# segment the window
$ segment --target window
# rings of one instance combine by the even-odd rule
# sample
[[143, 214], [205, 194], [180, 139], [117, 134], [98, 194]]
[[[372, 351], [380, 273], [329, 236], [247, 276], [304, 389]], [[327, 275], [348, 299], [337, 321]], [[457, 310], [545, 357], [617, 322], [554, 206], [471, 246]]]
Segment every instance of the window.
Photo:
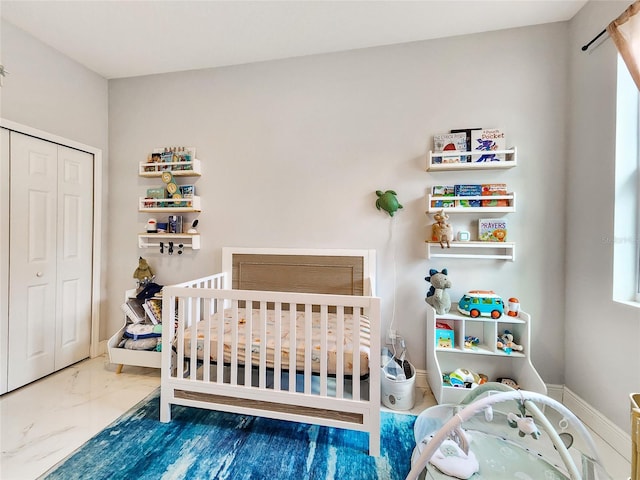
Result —
[[615, 184], [614, 245], [614, 265], [613, 300], [623, 302], [640, 302], [640, 130], [640, 95], [622, 58], [618, 59], [618, 75], [616, 117]]

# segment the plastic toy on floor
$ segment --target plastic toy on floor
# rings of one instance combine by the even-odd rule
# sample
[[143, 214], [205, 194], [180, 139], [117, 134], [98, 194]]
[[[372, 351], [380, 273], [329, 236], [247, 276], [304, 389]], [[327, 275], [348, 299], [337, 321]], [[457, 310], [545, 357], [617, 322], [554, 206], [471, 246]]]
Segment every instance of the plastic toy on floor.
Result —
[[[540, 393], [514, 389], [501, 383], [489, 382], [470, 391], [461, 404], [444, 404], [431, 407], [422, 412], [416, 420], [414, 428], [416, 443], [407, 480], [421, 479], [430, 480], [460, 479], [523, 480], [551, 479], [558, 480], [611, 480], [603, 466], [590, 433], [576, 416], [562, 404]], [[584, 450], [578, 450], [573, 444], [573, 437], [579, 437]]]

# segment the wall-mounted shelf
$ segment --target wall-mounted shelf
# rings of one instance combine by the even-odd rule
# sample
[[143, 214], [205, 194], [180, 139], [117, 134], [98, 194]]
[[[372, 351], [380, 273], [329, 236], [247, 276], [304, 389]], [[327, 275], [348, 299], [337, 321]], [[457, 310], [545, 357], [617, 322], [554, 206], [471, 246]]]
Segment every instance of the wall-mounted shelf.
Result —
[[481, 241], [451, 242], [449, 248], [442, 248], [439, 243], [427, 241], [427, 258], [446, 258], [487, 259], [506, 260], [515, 261], [515, 243], [511, 242], [489, 242]]
[[[512, 147], [511, 149], [490, 151], [470, 151], [466, 152], [456, 151], [450, 151], [438, 152], [430, 151], [427, 160], [427, 171], [473, 170], [494, 169], [507, 169], [517, 166], [517, 147]], [[505, 160], [489, 161], [477, 162], [477, 159], [486, 154], [500, 154], [505, 156]], [[446, 163], [447, 157], [460, 157], [463, 156], [471, 156], [471, 162]], [[441, 163], [435, 163], [433, 158], [441, 158], [445, 161]]]
[[[436, 196], [432, 194], [428, 194], [427, 213], [433, 213], [444, 209], [447, 214], [452, 213], [510, 213], [516, 211], [516, 194], [513, 192], [506, 195], [476, 196]], [[473, 207], [463, 207], [459, 206], [451, 207], [437, 207], [433, 206], [436, 201], [456, 201], [456, 203], [462, 200], [468, 201], [472, 200], [489, 201], [502, 199], [507, 200], [508, 206], [493, 207], [489, 206]]]
[[160, 212], [201, 212], [201, 202], [199, 196], [192, 196], [194, 197], [176, 199], [172, 198], [156, 199], [153, 198], [139, 197], [139, 212], [157, 213]]
[[175, 245], [182, 244], [184, 248], [190, 248], [193, 250], [199, 250], [201, 247], [200, 238], [200, 234], [184, 234], [162, 233], [142, 233], [138, 235], [138, 244], [139, 248], [160, 248], [160, 242], [164, 242], [165, 246], [168, 242], [173, 242]]
[[139, 162], [139, 175], [145, 177], [160, 177], [164, 171], [170, 171], [176, 177], [182, 176], [187, 177], [196, 177], [201, 176], [201, 162], [197, 159], [190, 161], [168, 162]]

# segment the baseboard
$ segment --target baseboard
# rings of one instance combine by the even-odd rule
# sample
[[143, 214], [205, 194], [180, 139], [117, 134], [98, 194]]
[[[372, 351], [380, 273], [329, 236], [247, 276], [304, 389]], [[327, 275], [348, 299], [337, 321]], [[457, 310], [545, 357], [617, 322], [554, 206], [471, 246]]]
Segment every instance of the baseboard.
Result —
[[104, 340], [99, 342], [96, 356], [99, 356], [104, 354], [107, 352], [107, 348], [108, 342], [107, 340]]
[[570, 410], [588, 427], [592, 430], [622, 456], [631, 463], [631, 436], [624, 431], [608, 419], [601, 413], [586, 402], [568, 388], [564, 386], [563, 399], [563, 404]]
[[416, 387], [422, 389], [426, 389], [430, 387], [428, 387], [427, 378], [427, 374], [426, 370], [422, 370], [416, 369], [415, 371], [416, 377], [416, 381], [415, 385]]

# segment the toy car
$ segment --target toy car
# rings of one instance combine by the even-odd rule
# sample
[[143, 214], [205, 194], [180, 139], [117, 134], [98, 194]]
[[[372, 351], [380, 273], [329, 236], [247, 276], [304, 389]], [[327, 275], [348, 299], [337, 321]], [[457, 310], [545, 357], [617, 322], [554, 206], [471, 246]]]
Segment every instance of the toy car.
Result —
[[472, 290], [463, 295], [458, 304], [458, 311], [463, 314], [476, 318], [480, 316], [486, 316], [495, 319], [500, 318], [504, 311], [504, 304], [502, 298], [492, 291], [476, 290]]

